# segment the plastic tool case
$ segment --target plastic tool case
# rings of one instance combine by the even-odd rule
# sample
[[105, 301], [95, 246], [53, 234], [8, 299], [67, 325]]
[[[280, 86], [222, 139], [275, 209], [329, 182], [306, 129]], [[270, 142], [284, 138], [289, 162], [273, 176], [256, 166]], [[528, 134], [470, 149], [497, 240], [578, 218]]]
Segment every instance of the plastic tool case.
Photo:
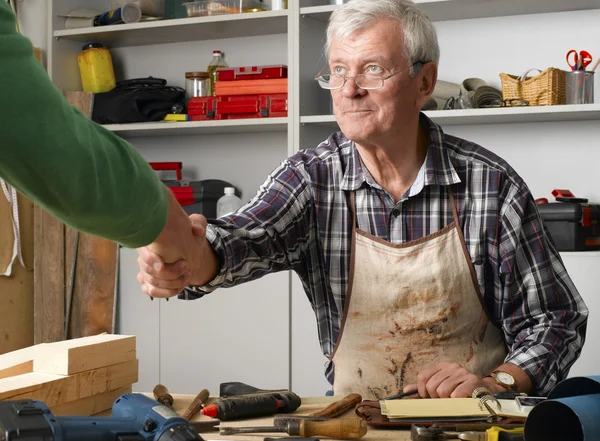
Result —
[[596, 250], [600, 249], [600, 204], [595, 204], [576, 202], [552, 202], [539, 204], [537, 206], [541, 216], [556, 246], [559, 251], [577, 251]]

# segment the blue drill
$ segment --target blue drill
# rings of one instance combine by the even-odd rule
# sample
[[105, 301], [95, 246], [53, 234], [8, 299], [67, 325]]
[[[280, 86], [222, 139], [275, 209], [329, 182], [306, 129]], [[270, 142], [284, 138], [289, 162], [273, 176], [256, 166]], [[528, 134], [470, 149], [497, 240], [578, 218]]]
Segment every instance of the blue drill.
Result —
[[125, 394], [118, 398], [113, 404], [111, 417], [55, 417], [46, 405], [40, 401], [30, 400], [8, 401], [0, 402], [0, 441], [15, 441], [19, 440], [42, 441], [203, 441], [194, 428], [194, 426], [167, 407], [150, 398], [140, 394]]

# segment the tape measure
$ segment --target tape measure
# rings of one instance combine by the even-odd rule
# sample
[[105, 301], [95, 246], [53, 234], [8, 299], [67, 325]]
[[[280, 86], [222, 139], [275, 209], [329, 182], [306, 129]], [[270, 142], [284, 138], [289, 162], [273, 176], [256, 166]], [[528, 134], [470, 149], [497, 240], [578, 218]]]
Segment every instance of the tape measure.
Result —
[[12, 266], [18, 257], [19, 262], [23, 268], [28, 269], [24, 263], [22, 253], [20, 234], [20, 228], [18, 206], [18, 196], [15, 188], [6, 183], [3, 179], [0, 179], [0, 184], [11, 209], [11, 218], [14, 236], [13, 253], [10, 263], [4, 273], [0, 274], [0, 276], [10, 276], [12, 273]]

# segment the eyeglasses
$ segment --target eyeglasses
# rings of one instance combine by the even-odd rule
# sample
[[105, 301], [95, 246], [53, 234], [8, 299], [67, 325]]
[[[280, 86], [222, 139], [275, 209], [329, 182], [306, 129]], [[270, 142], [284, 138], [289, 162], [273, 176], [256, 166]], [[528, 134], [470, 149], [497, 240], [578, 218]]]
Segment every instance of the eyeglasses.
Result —
[[413, 64], [392, 74], [386, 76], [370, 74], [360, 74], [353, 76], [347, 76], [329, 73], [330, 72], [322, 73], [325, 68], [314, 78], [322, 89], [333, 90], [341, 89], [345, 84], [347, 80], [353, 78], [357, 87], [367, 90], [372, 90], [382, 88], [386, 80], [403, 72], [418, 65], [425, 64], [425, 61], [418, 61]]

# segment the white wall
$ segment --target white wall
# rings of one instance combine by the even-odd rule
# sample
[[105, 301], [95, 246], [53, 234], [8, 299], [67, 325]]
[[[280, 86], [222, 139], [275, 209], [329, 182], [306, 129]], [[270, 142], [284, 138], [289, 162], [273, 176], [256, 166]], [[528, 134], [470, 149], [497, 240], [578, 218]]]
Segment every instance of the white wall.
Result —
[[34, 46], [40, 48], [45, 52], [47, 47], [48, 29], [47, 16], [48, 0], [28, 0], [24, 1], [17, 1], [17, 10], [21, 32], [31, 40]]

